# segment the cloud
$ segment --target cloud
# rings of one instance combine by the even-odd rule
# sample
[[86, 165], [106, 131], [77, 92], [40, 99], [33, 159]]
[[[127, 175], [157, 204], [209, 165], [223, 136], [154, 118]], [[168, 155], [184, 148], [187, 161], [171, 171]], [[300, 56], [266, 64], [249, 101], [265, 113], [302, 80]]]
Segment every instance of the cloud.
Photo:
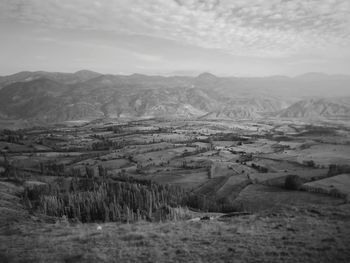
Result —
[[132, 55], [137, 59], [142, 60], [140, 61], [153, 62], [158, 62], [163, 60], [161, 56], [152, 55], [143, 53], [132, 52]]
[[[285, 57], [313, 51], [335, 53], [345, 52], [350, 45], [350, 1], [344, 0], [231, 0], [117, 0], [106, 1], [98, 0], [25, 0], [1, 0], [0, 5], [0, 16], [4, 19], [14, 19], [28, 23], [35, 23], [52, 27], [85, 30], [99, 30], [132, 35], [136, 34], [168, 39], [200, 47], [220, 50], [236, 55], [241, 55], [261, 57]], [[143, 58], [152, 60], [158, 58]]]

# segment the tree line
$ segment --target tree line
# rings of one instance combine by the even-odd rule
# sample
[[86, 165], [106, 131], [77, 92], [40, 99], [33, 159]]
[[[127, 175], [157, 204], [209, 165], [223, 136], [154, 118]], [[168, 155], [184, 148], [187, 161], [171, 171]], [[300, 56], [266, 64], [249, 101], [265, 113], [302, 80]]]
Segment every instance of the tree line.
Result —
[[110, 221], [119, 222], [133, 222], [141, 220], [153, 221], [158, 220], [172, 220], [184, 217], [184, 212], [188, 207], [204, 211], [214, 211], [218, 212], [219, 208], [227, 204], [221, 204], [223, 200], [217, 200], [213, 198], [188, 192], [178, 186], [163, 185], [147, 180], [140, 180], [121, 175], [121, 176], [111, 179], [106, 176], [104, 177], [80, 178], [76, 177], [70, 178], [61, 178], [50, 184], [27, 187], [24, 192], [24, 202], [28, 208], [34, 211], [48, 216], [59, 217], [65, 216], [71, 219], [76, 219], [82, 222], [106, 222]]

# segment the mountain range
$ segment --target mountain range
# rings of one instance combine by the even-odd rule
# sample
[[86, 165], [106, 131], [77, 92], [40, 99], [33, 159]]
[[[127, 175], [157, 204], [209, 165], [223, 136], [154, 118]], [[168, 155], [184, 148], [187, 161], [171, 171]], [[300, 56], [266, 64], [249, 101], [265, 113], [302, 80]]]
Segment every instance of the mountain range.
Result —
[[91, 120], [101, 118], [141, 118], [164, 117], [194, 118], [211, 119], [253, 119], [268, 116], [274, 116], [286, 118], [343, 117], [350, 117], [350, 76], [344, 75], [328, 75], [320, 73], [309, 73], [295, 77], [276, 76], [256, 78], [218, 77], [209, 73], [202, 73], [196, 77], [182, 76], [148, 76], [140, 74], [135, 74], [127, 76], [119, 75], [102, 74], [86, 70], [82, 70], [74, 73], [63, 73], [39, 71], [35, 72], [21, 72], [8, 76], [0, 77], [0, 120], [20, 120], [33, 124], [53, 123], [71, 120]]

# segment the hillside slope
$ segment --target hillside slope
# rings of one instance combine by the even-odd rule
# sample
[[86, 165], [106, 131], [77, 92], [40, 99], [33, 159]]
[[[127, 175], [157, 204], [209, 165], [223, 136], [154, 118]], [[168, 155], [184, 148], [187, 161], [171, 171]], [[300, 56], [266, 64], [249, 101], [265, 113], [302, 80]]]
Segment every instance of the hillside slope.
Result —
[[284, 110], [279, 114], [280, 117], [305, 118], [325, 117], [328, 118], [350, 118], [350, 97], [344, 97], [342, 98], [329, 98], [313, 99], [303, 100], [296, 103]]
[[193, 84], [198, 79], [192, 79], [192, 84], [187, 77], [147, 77], [141, 75], [121, 76], [104, 75], [90, 80], [73, 84], [66, 84], [45, 78], [41, 78], [26, 82], [17, 82], [6, 86], [0, 90], [0, 115], [10, 119], [22, 119], [47, 123], [81, 119], [92, 119], [104, 117], [177, 117], [186, 118], [199, 117], [215, 113], [219, 114], [221, 118], [254, 118], [259, 117], [261, 112], [269, 112], [281, 109], [281, 103], [276, 98], [259, 98], [254, 96], [244, 97], [227, 96], [222, 92]]

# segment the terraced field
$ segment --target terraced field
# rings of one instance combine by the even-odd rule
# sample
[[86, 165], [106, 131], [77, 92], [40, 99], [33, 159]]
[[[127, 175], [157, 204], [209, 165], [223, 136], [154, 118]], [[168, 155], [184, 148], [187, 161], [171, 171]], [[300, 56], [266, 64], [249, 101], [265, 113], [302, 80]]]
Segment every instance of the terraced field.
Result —
[[[99, 123], [86, 123], [82, 126], [42, 128], [0, 133], [0, 174], [0, 258], [8, 262], [178, 262], [230, 262], [234, 259], [241, 262], [349, 262], [350, 210], [349, 203], [350, 175], [340, 172], [347, 158], [348, 145], [342, 145], [339, 136], [345, 140], [348, 136], [347, 130], [316, 139], [306, 132], [308, 126], [301, 123], [294, 129], [278, 128], [280, 124], [242, 122], [235, 124], [225, 121], [194, 121], [178, 120], [170, 121], [142, 120], [137, 122], [113, 123], [103, 126]], [[141, 193], [133, 183], [158, 184], [161, 189], [176, 186], [191, 207], [178, 207], [178, 203], [155, 209], [152, 205], [147, 207], [150, 211], [144, 218], [131, 224], [123, 222], [105, 222], [81, 223], [75, 218], [51, 216], [38, 213], [24, 200], [24, 189], [39, 185], [61, 182], [68, 185], [57, 191], [62, 194], [71, 191], [73, 178], [77, 185], [84, 185], [89, 181], [130, 181], [130, 191], [125, 195], [131, 203], [138, 199], [129, 192]], [[156, 223], [153, 216], [161, 211], [185, 211], [183, 219]], [[300, 191], [285, 190], [285, 182], [287, 175], [298, 175], [303, 185]], [[153, 189], [145, 200], [153, 200], [160, 197]], [[19, 137], [26, 139], [10, 144], [5, 141]], [[95, 190], [98, 184], [94, 184], [79, 196]], [[129, 209], [119, 209], [129, 214]], [[106, 219], [110, 210], [105, 210]]]

